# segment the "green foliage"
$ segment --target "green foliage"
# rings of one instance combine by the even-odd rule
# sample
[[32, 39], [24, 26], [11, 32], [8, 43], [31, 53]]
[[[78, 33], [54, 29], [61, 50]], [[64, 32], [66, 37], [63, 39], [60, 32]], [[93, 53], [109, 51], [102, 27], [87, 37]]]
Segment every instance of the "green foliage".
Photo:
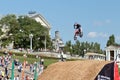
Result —
[[109, 38], [109, 40], [107, 42], [106, 46], [110, 46], [111, 45], [116, 46], [120, 46], [120, 44], [116, 43], [115, 40], [114, 34], [113, 36], [112, 34]]
[[46, 58], [45, 59], [45, 65], [47, 66], [53, 63], [59, 62], [58, 61], [58, 59], [50, 58], [52, 59]]
[[64, 51], [66, 52], [70, 52], [71, 55], [76, 55], [76, 54], [81, 56], [85, 56], [83, 55], [87, 52], [91, 52], [102, 53], [104, 52], [100, 49], [100, 44], [96, 43], [98, 42], [92, 43], [94, 42], [89, 43], [86, 41], [87, 42], [82, 42], [76, 41], [76, 43], [75, 44], [71, 44], [71, 41], [67, 41], [69, 42], [66, 42]]
[[108, 39], [106, 46], [114, 45], [115, 43], [115, 39], [114, 35], [112, 35], [109, 37], [109, 41]]
[[69, 42], [66, 42], [64, 49], [65, 52], [68, 52], [66, 51], [71, 52], [71, 50], [72, 46], [71, 41], [67, 41]]
[[[50, 37], [48, 33], [48, 29], [44, 27], [39, 23], [32, 19], [26, 16], [22, 16], [16, 17], [16, 16], [12, 14], [10, 15], [11, 14], [7, 15], [2, 18], [1, 17], [0, 24], [1, 24], [0, 26], [1, 30], [3, 26], [5, 27], [6, 25], [7, 29], [6, 27], [5, 37], [2, 37], [1, 39], [2, 43], [2, 47], [3, 45], [4, 47], [10, 43], [14, 41], [14, 48], [30, 48], [30, 43], [29, 34], [31, 34], [32, 32], [33, 36], [33, 49], [36, 50], [39, 48], [44, 48], [44, 44], [45, 38], [43, 39], [41, 38], [46, 36], [47, 42], [46, 40], [47, 44], [47, 47], [50, 47], [51, 45], [51, 41]], [[3, 35], [2, 31], [0, 31], [0, 35]]]

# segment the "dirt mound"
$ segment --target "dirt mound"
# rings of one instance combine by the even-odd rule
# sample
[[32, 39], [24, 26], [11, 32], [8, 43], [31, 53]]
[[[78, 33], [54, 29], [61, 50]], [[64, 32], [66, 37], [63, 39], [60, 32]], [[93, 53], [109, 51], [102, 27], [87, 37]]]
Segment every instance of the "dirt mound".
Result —
[[58, 62], [49, 66], [44, 72], [40, 75], [38, 80], [94, 80], [94, 79], [99, 72], [105, 64], [110, 63], [107, 61], [103, 61], [87, 60], [84, 60], [80, 61], [74, 61], [62, 62]]

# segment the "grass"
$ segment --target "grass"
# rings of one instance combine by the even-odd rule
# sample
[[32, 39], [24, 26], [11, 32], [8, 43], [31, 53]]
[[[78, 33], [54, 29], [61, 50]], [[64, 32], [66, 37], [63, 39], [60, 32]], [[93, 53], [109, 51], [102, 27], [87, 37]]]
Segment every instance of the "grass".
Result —
[[[24, 53], [20, 53], [12, 52], [11, 51], [12, 55], [15, 55], [11, 57], [14, 59], [18, 59], [21, 63], [23, 63], [25, 59], [28, 63], [29, 64], [33, 64], [35, 62], [39, 62], [41, 60], [38, 58], [36, 58], [36, 55], [29, 54], [28, 53], [26, 58], [23, 57]], [[59, 59], [50, 57], [48, 57], [42, 56], [40, 57], [44, 59], [44, 63], [45, 67], [46, 67], [53, 63], [58, 62]], [[3, 55], [4, 51], [0, 51], [0, 56], [5, 56], [5, 55], [4, 53]]]
[[[24, 61], [24, 60], [28, 62], [28, 64], [33, 64], [35, 62], [40, 62], [40, 59], [35, 57], [37, 56], [35, 55], [29, 54], [28, 53], [26, 58], [23, 57], [24, 54], [22, 53], [18, 53], [12, 52], [13, 57], [12, 55], [13, 60], [14, 59], [18, 59], [22, 64]], [[59, 59], [51, 57], [39, 56], [44, 59], [44, 65], [46, 69], [50, 64], [52, 64], [58, 62]], [[1, 51], [0, 52], [0, 56], [5, 56], [5, 54], [2, 54], [5, 52]]]
[[[24, 60], [28, 61], [29, 64], [33, 63], [32, 64], [35, 62], [39, 62], [41, 60], [38, 58], [27, 58], [29, 57], [25, 58], [21, 56], [13, 56], [14, 59], [17, 59], [21, 62], [25, 61]], [[58, 62], [58, 59], [54, 59], [50, 58], [49, 59], [45, 58], [43, 58], [44, 60], [44, 64], [46, 67], [53, 63]]]
[[[41, 60], [38, 58], [36, 58], [36, 55], [29, 54], [28, 53], [26, 58], [22, 56], [25, 54], [23, 53], [18, 53], [12, 52], [13, 57], [11, 58], [16, 59], [17, 59], [22, 63], [23, 63], [25, 59], [28, 63], [29, 64], [33, 64], [35, 62], [39, 62]], [[53, 63], [55, 63], [59, 61], [59, 59], [58, 58], [48, 57], [42, 56], [38, 56], [44, 59], [44, 66], [46, 67]], [[77, 59], [68, 59], [70, 60], [66, 60], [69, 61], [75, 61]], [[0, 56], [3, 56], [4, 55], [2, 51], [0, 52]]]
[[58, 61], [58, 59], [45, 59], [45, 66], [47, 66], [53, 63], [59, 62]]

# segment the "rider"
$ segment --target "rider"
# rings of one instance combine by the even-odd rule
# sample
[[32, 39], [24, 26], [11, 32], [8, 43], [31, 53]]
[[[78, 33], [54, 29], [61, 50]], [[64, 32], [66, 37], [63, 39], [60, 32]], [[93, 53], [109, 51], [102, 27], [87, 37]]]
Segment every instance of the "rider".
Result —
[[74, 29], [76, 29], [75, 32], [75, 36], [83, 31], [82, 30], [82, 29], [80, 24], [76, 23], [74, 25]]

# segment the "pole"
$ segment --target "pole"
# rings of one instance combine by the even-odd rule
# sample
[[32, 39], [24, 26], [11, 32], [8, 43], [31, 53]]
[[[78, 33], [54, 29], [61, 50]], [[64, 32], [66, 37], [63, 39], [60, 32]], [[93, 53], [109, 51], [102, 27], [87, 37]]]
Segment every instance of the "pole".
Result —
[[32, 51], [32, 42], [33, 34], [29, 34], [30, 42], [30, 54]]
[[24, 60], [23, 65], [22, 76], [22, 80], [24, 80], [25, 72], [24, 74], [25, 66], [25, 62]]
[[30, 37], [30, 52], [32, 52], [32, 37]]
[[46, 33], [45, 35], [45, 53], [46, 51]]

